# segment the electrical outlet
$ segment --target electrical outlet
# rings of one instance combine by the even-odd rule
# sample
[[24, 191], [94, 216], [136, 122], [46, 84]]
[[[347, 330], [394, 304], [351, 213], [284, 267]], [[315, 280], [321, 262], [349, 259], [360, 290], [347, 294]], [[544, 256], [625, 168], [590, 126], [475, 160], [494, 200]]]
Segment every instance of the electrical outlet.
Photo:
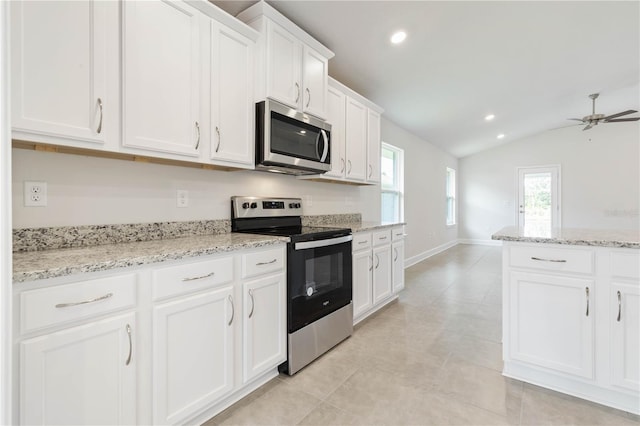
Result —
[[177, 204], [176, 204], [178, 208], [184, 208], [188, 207], [189, 201], [188, 195], [188, 191], [186, 190], [177, 190]]
[[47, 182], [25, 181], [24, 184], [24, 206], [30, 207], [34, 207], [38, 206], [40, 207], [47, 206]]

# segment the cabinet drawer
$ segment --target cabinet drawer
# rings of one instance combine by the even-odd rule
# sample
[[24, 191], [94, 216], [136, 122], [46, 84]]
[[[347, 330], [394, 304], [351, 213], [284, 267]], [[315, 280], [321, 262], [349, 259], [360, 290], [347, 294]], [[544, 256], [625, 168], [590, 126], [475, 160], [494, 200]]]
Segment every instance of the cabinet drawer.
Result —
[[257, 252], [245, 254], [242, 257], [242, 278], [250, 277], [283, 270], [285, 266], [285, 254], [283, 248], [274, 248], [276, 249], [265, 250]]
[[382, 231], [373, 232], [373, 245], [376, 246], [390, 243], [392, 239], [391, 233], [391, 229], [387, 229]]
[[90, 280], [59, 286], [27, 291], [20, 293], [20, 327], [22, 333], [28, 332], [50, 326], [99, 315], [108, 312], [135, 306], [136, 283], [137, 279], [136, 273]]
[[369, 232], [365, 232], [363, 233], [357, 233], [353, 235], [352, 246], [352, 251], [354, 252], [362, 250], [371, 249], [371, 244], [372, 234]]
[[627, 251], [611, 251], [611, 272], [612, 276], [624, 278], [639, 279], [640, 277], [640, 250], [635, 249]]
[[594, 270], [594, 251], [590, 249], [560, 248], [552, 247], [519, 246], [512, 246], [509, 250], [509, 258], [510, 266], [515, 267], [520, 267], [558, 272], [589, 274], [593, 274]]
[[397, 227], [392, 229], [392, 241], [396, 241], [404, 239], [405, 235], [405, 231], [404, 226], [400, 226], [402, 227]]
[[162, 268], [155, 269], [152, 273], [153, 280], [152, 291], [154, 301], [215, 286], [233, 281], [233, 256], [228, 256], [210, 260], [178, 265]]

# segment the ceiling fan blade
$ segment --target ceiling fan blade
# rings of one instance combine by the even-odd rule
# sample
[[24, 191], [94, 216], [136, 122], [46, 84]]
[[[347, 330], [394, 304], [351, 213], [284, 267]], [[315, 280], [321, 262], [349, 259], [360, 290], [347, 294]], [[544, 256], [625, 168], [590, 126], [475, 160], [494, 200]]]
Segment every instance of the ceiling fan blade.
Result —
[[591, 129], [594, 125], [593, 123], [589, 123], [586, 127], [583, 128], [583, 132], [584, 131]]
[[571, 127], [580, 126], [583, 124], [581, 123], [577, 124], [572, 124], [556, 127], [546, 130], [549, 131], [565, 128]]
[[626, 118], [618, 119], [606, 120], [605, 123], [616, 122], [627, 122], [636, 121], [640, 120], [640, 117], [637, 117], [633, 118]]
[[610, 115], [604, 118], [605, 121], [609, 121], [611, 119], [626, 115], [638, 112], [634, 110], [628, 110], [626, 111], [625, 111]]
[[581, 122], [585, 121], [583, 119], [575, 118], [568, 118], [567, 120], [579, 121]]

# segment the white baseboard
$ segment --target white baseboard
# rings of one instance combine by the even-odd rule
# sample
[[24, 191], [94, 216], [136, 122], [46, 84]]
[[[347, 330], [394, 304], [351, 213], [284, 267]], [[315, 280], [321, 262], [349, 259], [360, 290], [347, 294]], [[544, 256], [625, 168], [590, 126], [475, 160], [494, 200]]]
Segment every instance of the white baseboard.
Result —
[[460, 244], [478, 245], [495, 246], [502, 246], [502, 241], [496, 240], [474, 239], [459, 239], [456, 241]]
[[449, 242], [412, 257], [405, 259], [404, 265], [406, 269], [407, 268], [416, 264], [426, 259], [444, 251], [458, 244], [460, 242], [457, 240], [453, 240]]

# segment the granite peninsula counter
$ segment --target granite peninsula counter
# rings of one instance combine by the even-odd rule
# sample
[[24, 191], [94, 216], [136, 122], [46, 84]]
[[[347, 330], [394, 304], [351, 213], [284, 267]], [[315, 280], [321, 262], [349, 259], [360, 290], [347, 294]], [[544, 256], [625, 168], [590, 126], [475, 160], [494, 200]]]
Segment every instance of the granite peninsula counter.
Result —
[[514, 227], [506, 227], [492, 235], [492, 240], [497, 240], [517, 242], [538, 243], [570, 245], [612, 247], [640, 249], [640, 231], [636, 230], [614, 230], [592, 229], [568, 228], [555, 228], [547, 235], [539, 235], [526, 231], [522, 228]]

